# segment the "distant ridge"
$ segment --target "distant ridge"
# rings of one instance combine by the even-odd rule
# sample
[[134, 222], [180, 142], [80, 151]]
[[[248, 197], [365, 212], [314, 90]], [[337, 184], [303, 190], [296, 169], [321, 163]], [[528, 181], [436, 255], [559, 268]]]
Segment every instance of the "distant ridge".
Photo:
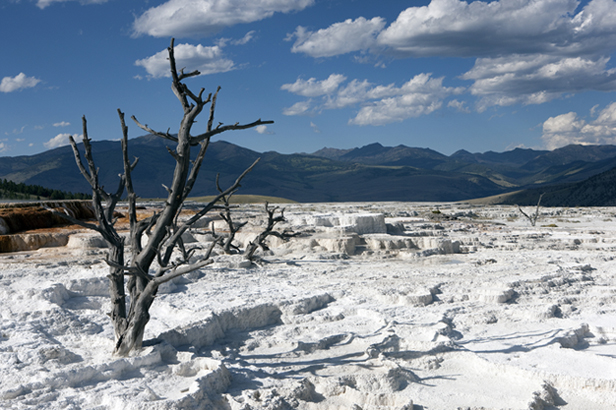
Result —
[[506, 204], [526, 206], [536, 205], [541, 195], [541, 206], [587, 207], [596, 206], [616, 206], [616, 167], [607, 171], [591, 177], [581, 182], [565, 184], [561, 184], [539, 188], [530, 189], [504, 195], [499, 198], [494, 198], [490, 203], [499, 204]]
[[[448, 161], [448, 157], [430, 149], [424, 148], [411, 148], [403, 145], [399, 145], [395, 147], [385, 147], [378, 143], [373, 143], [360, 148], [356, 148], [349, 150], [339, 150], [338, 155], [334, 156], [332, 152], [328, 158], [346, 162], [356, 162], [368, 165], [385, 165], [398, 166], [405, 165], [420, 168], [432, 169], [437, 165]], [[313, 155], [322, 156], [321, 151], [314, 152]]]
[[329, 148], [325, 147], [313, 153], [312, 155], [321, 157], [334, 160], [339, 160], [341, 156], [353, 150], [354, 149], [343, 149]]
[[[616, 167], [616, 146], [609, 145], [587, 146], [569, 146], [550, 151], [517, 148], [503, 153], [490, 152], [472, 153], [462, 150], [448, 156], [427, 148], [414, 148], [401, 145], [389, 147], [376, 143], [353, 149], [324, 148], [311, 154], [281, 154], [273, 151], [261, 153], [223, 141], [218, 141], [210, 144], [199, 178], [192, 193], [196, 197], [216, 194], [215, 181], [219, 172], [222, 185], [231, 184], [239, 174], [257, 158], [262, 160], [243, 182], [240, 194], [272, 196], [301, 202], [348, 201], [457, 201], [510, 193], [514, 191], [580, 182]], [[89, 187], [78, 171], [70, 147], [61, 147], [32, 156], [0, 157], [0, 178], [73, 192], [89, 192]], [[167, 196], [162, 184], [169, 185], [175, 162], [165, 147], [173, 143], [151, 135], [147, 135], [129, 140], [129, 155], [139, 157], [140, 161], [134, 172], [133, 180], [137, 194], [143, 198], [158, 198]], [[115, 189], [122, 167], [119, 141], [93, 141], [94, 158], [100, 168], [100, 182], [110, 190]]]
[[549, 153], [549, 151], [545, 151], [529, 149], [515, 148], [514, 150], [501, 153], [490, 151], [483, 153], [476, 153], [472, 154], [469, 152], [464, 150], [460, 150], [451, 155], [450, 158], [466, 162], [473, 163], [499, 164], [511, 166], [521, 166], [536, 158]]

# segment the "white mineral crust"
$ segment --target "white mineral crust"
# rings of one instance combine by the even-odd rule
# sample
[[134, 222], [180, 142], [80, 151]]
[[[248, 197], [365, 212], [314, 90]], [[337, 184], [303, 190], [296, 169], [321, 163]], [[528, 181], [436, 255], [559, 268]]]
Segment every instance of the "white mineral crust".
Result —
[[[408, 409], [616, 409], [616, 222], [612, 208], [543, 208], [535, 228], [512, 207], [457, 204], [386, 203], [286, 205], [287, 228], [304, 234], [287, 242], [272, 240], [259, 265], [247, 264], [240, 255], [215, 255], [215, 263], [163, 286], [152, 306], [143, 349], [129, 358], [112, 357], [113, 342], [104, 247], [94, 233], [79, 233], [60, 246], [0, 255], [0, 409], [360, 409], [367, 410]], [[263, 225], [262, 205], [240, 207], [236, 222], [250, 221], [237, 237], [243, 246]], [[190, 234], [205, 251], [213, 236], [207, 232], [209, 221]]]

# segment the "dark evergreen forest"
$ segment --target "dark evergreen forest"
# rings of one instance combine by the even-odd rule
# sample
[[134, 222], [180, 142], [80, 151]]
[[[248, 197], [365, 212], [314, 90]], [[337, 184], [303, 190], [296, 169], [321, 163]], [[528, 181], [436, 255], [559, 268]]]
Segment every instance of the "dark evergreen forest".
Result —
[[88, 194], [67, 192], [55, 189], [51, 189], [38, 185], [29, 185], [22, 183], [18, 183], [5, 179], [0, 179], [0, 199], [31, 200], [53, 200], [76, 199], [89, 199], [92, 197]]

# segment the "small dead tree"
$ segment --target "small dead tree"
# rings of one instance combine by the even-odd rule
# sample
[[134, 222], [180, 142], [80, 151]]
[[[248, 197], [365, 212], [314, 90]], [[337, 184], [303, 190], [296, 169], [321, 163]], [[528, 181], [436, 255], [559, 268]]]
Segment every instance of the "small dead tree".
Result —
[[538, 200], [536, 207], [535, 213], [532, 215], [530, 215], [524, 212], [520, 206], [518, 204], [518, 208], [521, 214], [527, 218], [532, 226], [534, 227], [538, 218], [539, 214], [539, 210], [541, 201], [544, 194], [543, 192], [539, 197]]
[[246, 259], [250, 260], [252, 263], [255, 259], [255, 253], [259, 247], [266, 252], [270, 249], [264, 241], [270, 236], [275, 236], [285, 241], [300, 234], [299, 233], [295, 233], [287, 229], [280, 232], [274, 230], [275, 225], [281, 222], [285, 222], [287, 220], [284, 216], [284, 208], [280, 210], [280, 214], [276, 216], [277, 207], [270, 209], [267, 201], [265, 204], [265, 210], [268, 216], [268, 220], [265, 229], [252, 241], [247, 246], [244, 255]]
[[[98, 181], [98, 171], [94, 162], [85, 117], [83, 119], [83, 142], [87, 167], [82, 162], [76, 142], [70, 138], [76, 162], [80, 171], [92, 188], [97, 225], [71, 219], [76, 223], [99, 232], [110, 247], [107, 263], [110, 267], [110, 293], [112, 304], [111, 318], [115, 334], [114, 355], [125, 356], [141, 347], [145, 328], [150, 318], [149, 309], [154, 300], [160, 285], [179, 276], [203, 267], [212, 262], [209, 258], [218, 241], [214, 242], [200, 260], [192, 261], [193, 251], [185, 248], [182, 241], [182, 234], [204, 215], [216, 207], [219, 200], [229, 196], [238, 189], [243, 178], [256, 164], [258, 160], [242, 173], [232, 185], [224, 190], [220, 189], [219, 194], [185, 222], [180, 223], [178, 218], [183, 204], [194, 186], [210, 140], [214, 136], [226, 131], [246, 129], [274, 122], [258, 120], [248, 124], [214, 125], [214, 112], [220, 87], [213, 93], [204, 98], [204, 89], [195, 95], [183, 82], [187, 78], [199, 75], [198, 70], [187, 73], [182, 70], [177, 71], [172, 38], [168, 51], [173, 91], [183, 107], [183, 117], [176, 137], [168, 132], [158, 132], [141, 123], [133, 116], [134, 122], [143, 130], [175, 143], [175, 149], [166, 148], [176, 162], [171, 185], [167, 189], [168, 195], [160, 211], [149, 217], [138, 221], [136, 210], [136, 196], [132, 182], [131, 173], [138, 161], [130, 162], [128, 156], [128, 130], [124, 120], [124, 114], [118, 109], [123, 133], [122, 146], [124, 169], [118, 188], [114, 194], [106, 193]], [[114, 209], [125, 188], [127, 192], [130, 232], [128, 240], [131, 252], [128, 263], [125, 259], [124, 241], [115, 228]], [[209, 117], [205, 132], [193, 136], [191, 131], [197, 117], [209, 103]], [[200, 147], [195, 161], [190, 161], [192, 147]], [[144, 235], [148, 237], [147, 244], [141, 246]]]
[[240, 231], [247, 223], [247, 221], [240, 223], [234, 222], [232, 217], [230, 200], [233, 194], [225, 195], [219, 183], [219, 176], [217, 176], [216, 183], [219, 193], [223, 195], [221, 199], [224, 207], [222, 212], [218, 215], [226, 222], [229, 232], [228, 236], [223, 241], [223, 251], [228, 254], [239, 251], [239, 248], [233, 244], [236, 233]]

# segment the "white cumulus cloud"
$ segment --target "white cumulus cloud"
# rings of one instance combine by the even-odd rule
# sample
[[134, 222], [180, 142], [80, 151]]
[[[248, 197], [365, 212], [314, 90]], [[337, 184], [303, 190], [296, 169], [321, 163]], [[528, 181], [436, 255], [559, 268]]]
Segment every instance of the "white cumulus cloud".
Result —
[[[174, 46], [174, 55], [178, 69], [185, 67], [185, 72], [190, 72], [198, 69], [202, 75], [226, 72], [234, 69], [234, 64], [232, 60], [225, 58], [222, 48], [218, 46], [211, 46], [209, 47], [200, 45], [181, 44]], [[165, 49], [152, 56], [136, 61], [135, 65], [144, 67], [151, 78], [169, 77], [171, 76], [168, 57], [168, 51]]]
[[444, 99], [450, 95], [462, 93], [463, 89], [459, 88], [444, 87], [442, 84], [443, 78], [431, 78], [430, 74], [419, 74], [399, 88], [383, 88], [389, 93], [395, 93], [394, 96], [380, 99], [362, 107], [355, 118], [351, 119], [348, 123], [360, 125], [383, 125], [429, 114], [441, 108]]
[[[44, 146], [48, 149], [52, 149], [71, 144], [70, 143], [69, 140], [69, 136], [73, 134], [65, 133], [61, 133], [52, 138], [48, 141], [43, 143]], [[76, 139], [79, 139], [79, 136], [77, 136]]]
[[297, 53], [301, 52], [309, 55], [313, 57], [329, 57], [333, 56], [370, 48], [375, 43], [377, 34], [384, 28], [386, 23], [384, 19], [380, 17], [375, 17], [369, 20], [359, 16], [356, 20], [348, 19], [343, 22], [336, 23], [325, 29], [321, 29], [315, 32], [309, 31], [305, 28], [301, 26], [297, 27], [295, 33], [287, 39], [297, 38], [292, 48], [292, 52]]
[[297, 79], [295, 83], [282, 85], [281, 88], [295, 94], [307, 97], [313, 97], [330, 94], [335, 91], [342, 82], [346, 80], [346, 77], [340, 74], [331, 74], [326, 80], [317, 81], [315, 77], [307, 80]]
[[579, 118], [577, 113], [571, 112], [554, 117], [548, 118], [543, 124], [543, 133], [542, 138], [547, 149], [553, 149], [572, 144], [616, 144], [616, 102], [613, 102], [601, 111], [595, 120], [588, 122], [582, 118]]
[[314, 0], [170, 0], [158, 6], [149, 9], [135, 19], [133, 26], [135, 35], [145, 34], [156, 37], [201, 37], [213, 35], [224, 27], [262, 20], [270, 17], [277, 12], [286, 13], [301, 10], [313, 4]]
[[259, 125], [255, 127], [256, 132], [257, 132], [260, 134], [268, 135], [272, 135], [274, 134], [272, 131], [268, 130], [267, 125]]
[[381, 125], [389, 123], [402, 121], [408, 118], [428, 114], [440, 108], [444, 99], [451, 95], [463, 93], [464, 88], [459, 87], [455, 88], [442, 86], [443, 78], [432, 78], [430, 74], [419, 74], [398, 88], [394, 84], [384, 85], [375, 85], [366, 80], [361, 80], [354, 79], [343, 85], [344, 77], [334, 77], [338, 80], [330, 82], [331, 86], [326, 88], [321, 86], [335, 75], [331, 75], [327, 80], [319, 81], [313, 78], [307, 81], [299, 80], [292, 84], [287, 84], [282, 88], [296, 94], [313, 97], [321, 97], [319, 102], [314, 104], [312, 99], [299, 102], [283, 111], [284, 115], [304, 115], [331, 109], [338, 109], [358, 105], [362, 105], [357, 115], [348, 123], [360, 125]]
[[561, 96], [564, 93], [571, 93], [592, 90], [612, 91], [616, 90], [616, 69], [606, 68], [610, 57], [602, 57], [594, 59], [578, 57], [563, 57], [544, 55], [515, 55], [506, 57], [490, 58], [479, 58], [472, 69], [460, 77], [474, 82], [470, 89], [471, 93], [481, 97], [478, 107], [480, 111], [491, 105], [509, 105], [517, 103], [528, 104], [540, 104]]
[[338, 92], [327, 100], [325, 107], [329, 109], [342, 108], [358, 104], [370, 100], [381, 99], [401, 94], [400, 88], [395, 87], [394, 83], [386, 86], [372, 84], [366, 80], [361, 81], [354, 79], [345, 86], [340, 88]]
[[4, 77], [0, 83], [0, 92], [7, 93], [23, 89], [35, 87], [41, 80], [34, 77], [27, 77], [23, 72], [14, 77]]
[[61, 122], [54, 123], [53, 126], [56, 127], [65, 127], [70, 125], [70, 123], [65, 121], [61, 121]]
[[[458, 0], [432, 0], [429, 5], [421, 7], [411, 7], [404, 10], [392, 24], [379, 35], [378, 42], [398, 54], [408, 56], [432, 56], [436, 55], [467, 56], [537, 53], [549, 53], [559, 49], [570, 49], [584, 39], [577, 33], [589, 16], [580, 14], [576, 20], [575, 12], [579, 2], [575, 0], [502, 0], [490, 2], [478, 1], [469, 2]], [[614, 35], [614, 29], [610, 28], [606, 32]], [[602, 2], [607, 0], [592, 0]]]
[[290, 107], [284, 109], [283, 114], [288, 116], [303, 115], [309, 114], [311, 109], [311, 100], [306, 100], [308, 101], [303, 101], [295, 103]]

